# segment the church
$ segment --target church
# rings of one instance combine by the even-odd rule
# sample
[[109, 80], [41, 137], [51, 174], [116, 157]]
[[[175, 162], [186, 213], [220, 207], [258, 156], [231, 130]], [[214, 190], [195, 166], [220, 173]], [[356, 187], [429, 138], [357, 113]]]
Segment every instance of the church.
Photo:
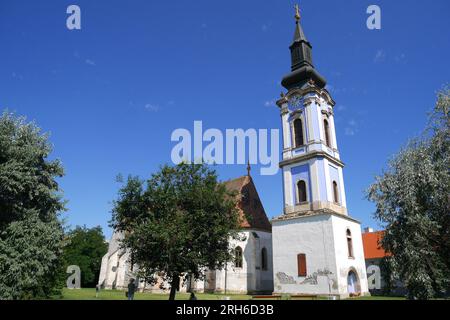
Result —
[[312, 57], [312, 45], [307, 39], [300, 23], [300, 13], [297, 5], [295, 14], [296, 23], [293, 41], [290, 47], [291, 55], [291, 72], [282, 79], [282, 85], [287, 90], [276, 103], [280, 110], [282, 133], [282, 158], [279, 165], [282, 171], [284, 206], [283, 213], [272, 220], [274, 279], [274, 293], [329, 295], [344, 297], [368, 294], [367, 279], [360, 223], [347, 213], [343, 171], [344, 164], [341, 160], [336, 137], [333, 107], [335, 103], [326, 88], [326, 80], [314, 67]]
[[[208, 270], [206, 280], [184, 284], [179, 291], [189, 291], [227, 293], [259, 293], [303, 295], [330, 295], [344, 298], [348, 296], [369, 294], [360, 223], [349, 215], [347, 210], [343, 172], [344, 164], [341, 160], [335, 131], [334, 110], [335, 103], [326, 87], [326, 80], [313, 66], [311, 43], [307, 39], [300, 23], [300, 13], [297, 5], [295, 17], [295, 29], [293, 41], [290, 46], [291, 58], [291, 72], [283, 78], [282, 84], [286, 91], [277, 102], [280, 112], [282, 132], [282, 156], [279, 166], [282, 172], [283, 212], [269, 222], [248, 169], [248, 175], [224, 183], [228, 189], [238, 193], [238, 208], [243, 220], [241, 227], [242, 241], [230, 240], [230, 247], [235, 251], [235, 259], [223, 270]], [[133, 273], [128, 261], [128, 254], [119, 248], [120, 234], [115, 233], [110, 243], [108, 253], [103, 257], [99, 284], [105, 288], [125, 288]], [[139, 290], [161, 291], [160, 286], [147, 287], [145, 283], [139, 283]]]
[[[224, 182], [227, 189], [236, 193], [237, 207], [241, 219], [241, 227], [238, 239], [230, 239], [230, 246], [234, 252], [234, 261], [229, 262], [224, 270], [207, 270], [205, 280], [180, 284], [179, 292], [188, 292], [192, 290], [199, 292], [254, 294], [269, 293], [273, 292], [272, 244], [271, 225], [261, 202], [251, 175], [249, 166], [247, 175], [228, 181]], [[99, 283], [102, 288], [111, 289], [126, 289], [130, 279], [137, 279], [129, 260], [129, 254], [124, 250], [120, 248], [120, 242], [122, 235], [118, 233], [114, 233], [109, 245], [108, 253], [102, 258], [102, 262]], [[169, 286], [160, 281], [155, 285], [151, 285], [138, 280], [138, 290], [163, 293]]]

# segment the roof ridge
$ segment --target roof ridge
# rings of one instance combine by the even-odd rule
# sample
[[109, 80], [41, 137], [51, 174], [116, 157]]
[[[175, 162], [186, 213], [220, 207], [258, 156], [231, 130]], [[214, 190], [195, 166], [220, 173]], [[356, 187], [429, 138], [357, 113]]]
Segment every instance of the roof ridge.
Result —
[[223, 183], [226, 183], [236, 181], [247, 177], [247, 175], [245, 175], [235, 178], [223, 181]]

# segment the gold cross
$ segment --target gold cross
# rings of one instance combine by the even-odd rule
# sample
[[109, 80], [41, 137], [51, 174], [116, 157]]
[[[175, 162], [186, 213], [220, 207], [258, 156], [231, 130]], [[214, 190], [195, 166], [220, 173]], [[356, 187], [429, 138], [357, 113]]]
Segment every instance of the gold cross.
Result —
[[301, 16], [300, 15], [300, 10], [298, 5], [297, 3], [294, 7], [296, 12], [295, 17], [296, 20], [299, 21]]

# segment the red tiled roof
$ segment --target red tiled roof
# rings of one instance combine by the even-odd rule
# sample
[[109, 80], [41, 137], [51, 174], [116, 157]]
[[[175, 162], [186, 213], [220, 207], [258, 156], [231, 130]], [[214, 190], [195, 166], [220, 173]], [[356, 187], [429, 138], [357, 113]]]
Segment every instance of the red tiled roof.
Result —
[[365, 259], [371, 259], [382, 258], [389, 255], [385, 252], [386, 251], [382, 248], [380, 243], [384, 233], [384, 231], [378, 231], [376, 232], [372, 232], [364, 233], [363, 232], [362, 237]]
[[250, 176], [243, 176], [241, 177], [227, 181], [224, 184], [229, 191], [234, 191], [238, 193], [238, 199], [237, 207], [242, 220], [241, 224], [241, 228], [246, 229], [254, 229], [271, 232], [271, 226], [252, 179]]

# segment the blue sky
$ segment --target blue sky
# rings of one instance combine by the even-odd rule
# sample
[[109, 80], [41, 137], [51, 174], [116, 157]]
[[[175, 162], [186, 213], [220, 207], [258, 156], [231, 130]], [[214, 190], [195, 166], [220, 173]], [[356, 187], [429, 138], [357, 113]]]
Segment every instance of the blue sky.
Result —
[[[175, 143], [170, 141], [171, 132], [178, 128], [193, 129], [193, 120], [202, 120], [204, 128], [280, 128], [279, 112], [273, 103], [282, 91], [280, 80], [290, 69], [289, 47], [294, 32], [293, 1], [156, 1], [136, 0], [124, 1], [50, 0], [44, 1], [2, 0], [0, 4], [0, 109], [6, 108], [37, 122], [46, 132], [50, 132], [54, 150], [52, 157], [61, 158], [67, 174], [61, 181], [69, 211], [64, 214], [70, 225], [102, 226], [107, 236], [112, 235], [108, 225], [112, 201], [119, 186], [114, 179], [118, 173], [148, 177], [160, 164], [170, 162], [170, 152]], [[360, 0], [324, 1], [302, 0], [302, 26], [312, 45], [315, 66], [327, 80], [336, 105], [335, 111], [338, 143], [342, 159], [346, 164], [344, 174], [349, 212], [365, 226], [379, 227], [371, 217], [375, 207], [364, 199], [364, 191], [386, 164], [387, 159], [412, 137], [418, 135], [426, 123], [426, 114], [434, 104], [436, 91], [449, 81], [449, 0], [417, 1], [370, 1]], [[283, 211], [281, 175], [261, 176], [255, 166], [253, 176], [268, 216], [277, 216]], [[80, 5], [82, 12], [82, 31], [69, 31], [66, 27], [66, 8], [71, 4]], [[382, 30], [372, 32], [366, 28], [366, 8], [372, 4], [380, 5], [382, 12]], [[225, 180], [245, 174], [245, 165], [217, 166], [221, 179]]]

